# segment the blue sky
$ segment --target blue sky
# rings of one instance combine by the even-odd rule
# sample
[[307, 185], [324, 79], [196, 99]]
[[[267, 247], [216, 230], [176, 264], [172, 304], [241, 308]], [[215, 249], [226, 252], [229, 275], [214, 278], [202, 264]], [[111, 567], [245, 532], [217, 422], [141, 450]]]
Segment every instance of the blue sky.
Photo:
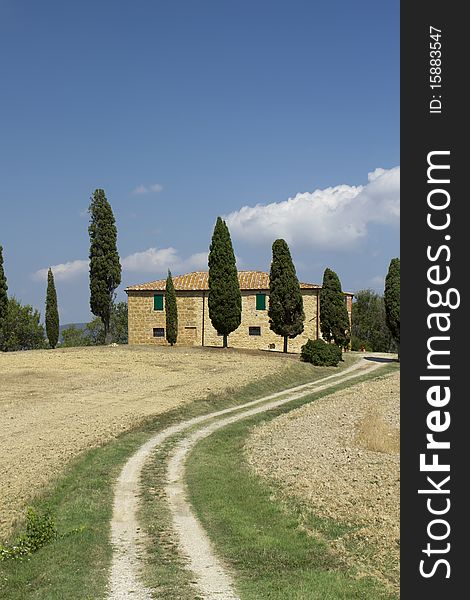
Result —
[[104, 188], [116, 218], [124, 278], [117, 297], [124, 300], [124, 286], [163, 277], [168, 266], [175, 274], [203, 268], [215, 219], [219, 215], [227, 218], [240, 268], [269, 270], [272, 240], [283, 236], [289, 242], [300, 280], [320, 283], [326, 266], [335, 269], [347, 291], [370, 287], [381, 290], [390, 259], [399, 255], [399, 2], [339, 1], [326, 2], [286, 0], [110, 1], [79, 2], [0, 0], [1, 101], [0, 190], [1, 205], [0, 236], [10, 294], [44, 312], [45, 268], [54, 266], [62, 323], [90, 319], [87, 269], [89, 197], [96, 187]]

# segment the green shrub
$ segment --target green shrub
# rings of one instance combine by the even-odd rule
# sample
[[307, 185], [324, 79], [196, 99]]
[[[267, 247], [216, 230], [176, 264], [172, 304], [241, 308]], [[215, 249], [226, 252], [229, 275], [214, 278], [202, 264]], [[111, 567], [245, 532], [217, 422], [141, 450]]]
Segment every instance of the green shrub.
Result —
[[40, 323], [40, 313], [29, 305], [23, 305], [13, 297], [9, 297], [6, 312], [0, 330], [0, 350], [5, 351], [14, 351], [46, 348], [44, 328]]
[[85, 330], [76, 326], [75, 324], [72, 324], [68, 327], [63, 329], [61, 333], [61, 347], [70, 347], [87, 346], [91, 345], [91, 341]]
[[0, 561], [8, 559], [21, 559], [42, 547], [57, 537], [57, 531], [53, 520], [49, 513], [42, 515], [38, 514], [33, 508], [29, 507], [27, 511], [26, 524], [26, 533], [20, 536], [14, 544], [10, 546], [6, 546], [0, 545]]
[[340, 361], [342, 361], [342, 353], [341, 348], [333, 344], [328, 344], [324, 341], [319, 339], [315, 340], [309, 339], [306, 344], [301, 347], [301, 360], [311, 363], [316, 366], [337, 366]]

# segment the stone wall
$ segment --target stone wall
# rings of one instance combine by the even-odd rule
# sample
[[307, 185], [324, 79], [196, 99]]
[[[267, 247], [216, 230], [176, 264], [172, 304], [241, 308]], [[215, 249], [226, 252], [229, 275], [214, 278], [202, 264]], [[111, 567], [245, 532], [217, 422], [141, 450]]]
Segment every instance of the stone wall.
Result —
[[[224, 337], [218, 335], [209, 318], [208, 299], [208, 291], [177, 291], [178, 327], [177, 345], [222, 346]], [[266, 349], [283, 350], [283, 338], [270, 330], [268, 315], [268, 294], [266, 294], [266, 310], [256, 310], [256, 293], [251, 291], [242, 291], [242, 322], [238, 329], [230, 334], [228, 340], [229, 346], [251, 349]], [[165, 328], [165, 310], [159, 311], [154, 310], [154, 291], [128, 291], [129, 344], [148, 344], [167, 345], [165, 337], [153, 337], [153, 328]], [[302, 293], [305, 313], [304, 332], [295, 338], [288, 340], [288, 350], [292, 352], [300, 352], [300, 348], [309, 339], [316, 339], [321, 336], [318, 314], [319, 289], [303, 289]], [[249, 335], [249, 327], [261, 327], [261, 335]], [[348, 313], [351, 311], [352, 297], [347, 296]]]
[[[275, 334], [269, 327], [268, 309], [268, 294], [266, 298], [266, 310], [256, 310], [256, 293], [248, 291], [242, 293], [242, 322], [238, 329], [230, 334], [228, 340], [229, 346], [253, 349], [270, 349], [283, 350], [283, 338]], [[300, 352], [300, 347], [305, 344], [308, 338], [317, 339], [317, 290], [302, 290], [306, 318], [304, 324], [304, 333], [288, 341], [288, 350], [294, 352]], [[206, 293], [205, 327], [205, 346], [221, 346], [223, 342], [223, 336], [218, 336], [209, 319]], [[249, 327], [261, 327], [261, 336], [249, 335]]]
[[[165, 311], [154, 310], [154, 291], [133, 291], [128, 293], [128, 320], [129, 344], [148, 344], [167, 345], [166, 338], [153, 336], [153, 328], [166, 328], [166, 316]], [[177, 343], [183, 345], [201, 345], [202, 341], [201, 333], [202, 313], [202, 292], [177, 292], [178, 330]]]

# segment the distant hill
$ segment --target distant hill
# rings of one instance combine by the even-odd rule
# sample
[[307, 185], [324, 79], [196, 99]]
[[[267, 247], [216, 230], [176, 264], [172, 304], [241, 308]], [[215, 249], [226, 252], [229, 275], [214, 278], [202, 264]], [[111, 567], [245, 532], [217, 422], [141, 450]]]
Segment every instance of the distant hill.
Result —
[[84, 322], [86, 323], [71, 323], [63, 324], [59, 326], [59, 330], [60, 332], [64, 329], [66, 329], [73, 326], [77, 328], [78, 329], [85, 329], [88, 323]]

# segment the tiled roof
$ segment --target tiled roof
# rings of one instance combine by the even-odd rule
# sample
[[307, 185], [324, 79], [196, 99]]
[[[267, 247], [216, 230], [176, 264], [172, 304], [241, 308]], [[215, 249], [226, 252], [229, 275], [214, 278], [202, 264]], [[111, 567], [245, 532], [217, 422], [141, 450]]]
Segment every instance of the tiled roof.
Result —
[[[174, 288], [178, 291], [199, 291], [208, 289], [208, 272], [200, 271], [173, 277]], [[269, 290], [269, 273], [257, 271], [238, 271], [240, 290]], [[127, 287], [125, 291], [156, 291], [165, 290], [166, 282], [166, 278], [161, 280], [153, 281], [137, 285]], [[301, 289], [319, 289], [322, 285], [307, 283], [300, 283]]]

